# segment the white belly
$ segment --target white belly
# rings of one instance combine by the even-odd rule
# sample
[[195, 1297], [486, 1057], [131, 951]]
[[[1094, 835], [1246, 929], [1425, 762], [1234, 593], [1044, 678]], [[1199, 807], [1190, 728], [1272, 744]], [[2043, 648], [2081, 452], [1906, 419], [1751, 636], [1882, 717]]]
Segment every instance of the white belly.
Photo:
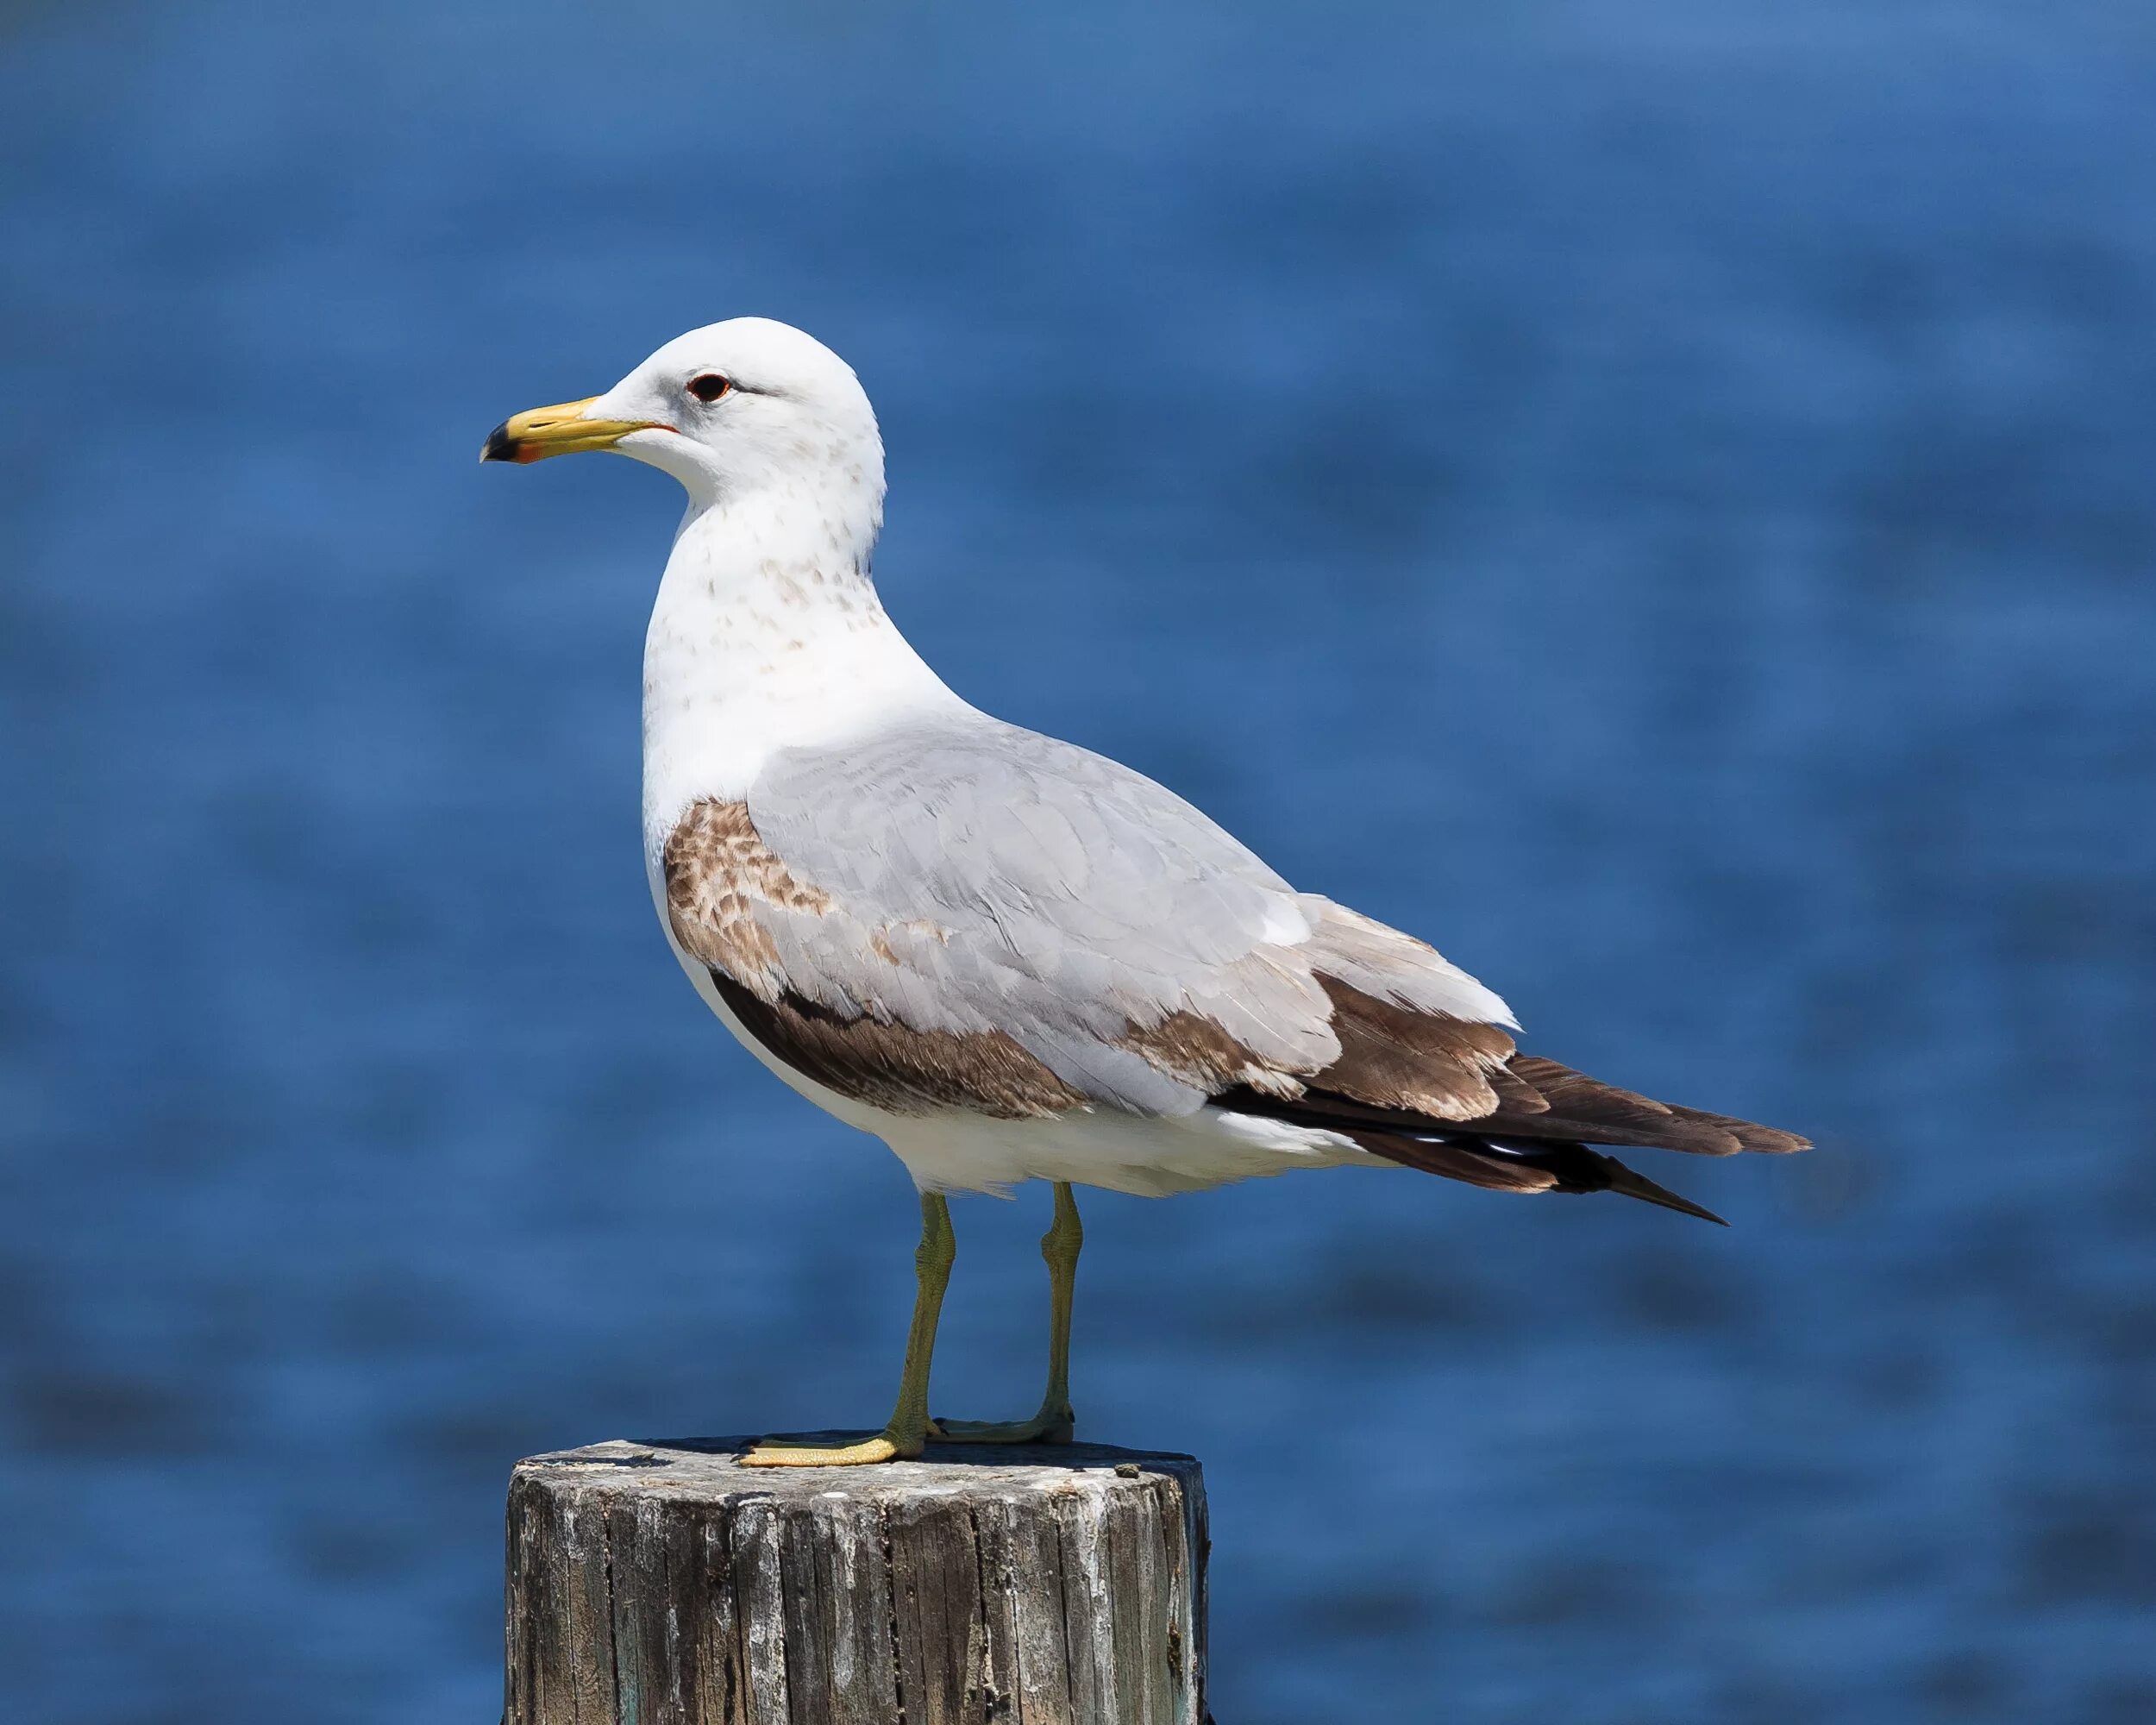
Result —
[[1160, 1196], [1301, 1169], [1352, 1165], [1394, 1167], [1340, 1136], [1264, 1118], [1208, 1109], [1181, 1118], [1146, 1118], [1105, 1109], [1080, 1110], [1046, 1119], [1008, 1120], [956, 1113], [914, 1117], [885, 1116], [874, 1130], [906, 1165], [917, 1185], [925, 1190], [1000, 1192], [1029, 1178], [1062, 1181], [1145, 1196]]

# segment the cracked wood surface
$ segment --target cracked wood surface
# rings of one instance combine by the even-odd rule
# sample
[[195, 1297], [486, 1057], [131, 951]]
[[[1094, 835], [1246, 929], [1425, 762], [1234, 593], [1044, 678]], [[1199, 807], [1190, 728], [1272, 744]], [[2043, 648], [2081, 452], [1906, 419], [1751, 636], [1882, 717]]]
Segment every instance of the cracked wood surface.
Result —
[[845, 1469], [747, 1470], [736, 1465], [745, 1440], [610, 1442], [527, 1458], [514, 1469], [507, 1508], [506, 1725], [1204, 1725], [1206, 1515], [1200, 1468], [1193, 1458], [1088, 1445], [1005, 1448], [933, 1444], [921, 1460]]

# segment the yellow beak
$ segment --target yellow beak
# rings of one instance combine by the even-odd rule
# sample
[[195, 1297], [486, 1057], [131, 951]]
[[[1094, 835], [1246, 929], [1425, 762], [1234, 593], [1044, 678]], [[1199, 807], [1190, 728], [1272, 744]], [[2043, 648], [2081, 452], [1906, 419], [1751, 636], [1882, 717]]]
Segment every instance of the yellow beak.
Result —
[[580, 416], [597, 397], [539, 408], [513, 415], [489, 434], [482, 450], [481, 461], [531, 462], [562, 454], [608, 448], [634, 431], [654, 428], [657, 422], [589, 419]]

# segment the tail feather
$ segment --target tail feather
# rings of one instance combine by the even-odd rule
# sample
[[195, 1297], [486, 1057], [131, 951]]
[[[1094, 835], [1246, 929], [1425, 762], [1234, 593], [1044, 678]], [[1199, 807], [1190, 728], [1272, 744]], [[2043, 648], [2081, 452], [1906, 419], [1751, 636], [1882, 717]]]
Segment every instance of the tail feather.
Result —
[[[1439, 1047], [1423, 1019], [1457, 1028], [1441, 1014], [1420, 1019], [1393, 1004], [1358, 1001], [1337, 1021], [1352, 1052], [1289, 1095], [1237, 1083], [1210, 1096], [1213, 1107], [1342, 1134], [1379, 1157], [1485, 1189], [1530, 1192], [1614, 1192], [1725, 1226], [1723, 1219], [1590, 1146], [1664, 1149], [1721, 1157], [1747, 1151], [1784, 1154], [1810, 1147], [1797, 1135], [1710, 1111], [1670, 1104], [1601, 1082], [1541, 1056], [1513, 1053], [1496, 1062], [1481, 1044]], [[1463, 1115], [1457, 1105], [1470, 1087], [1462, 1072], [1488, 1095], [1483, 1111]], [[1424, 1070], [1451, 1061], [1436, 1078]]]

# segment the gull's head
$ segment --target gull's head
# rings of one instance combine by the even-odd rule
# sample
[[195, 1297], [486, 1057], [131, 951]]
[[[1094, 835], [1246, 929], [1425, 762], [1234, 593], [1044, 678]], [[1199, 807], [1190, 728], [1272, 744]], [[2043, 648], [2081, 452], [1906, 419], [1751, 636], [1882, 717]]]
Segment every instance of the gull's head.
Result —
[[611, 449], [659, 467], [678, 479], [698, 501], [708, 503], [772, 487], [851, 492], [875, 509], [882, 492], [882, 451], [873, 410], [853, 370], [829, 348], [796, 328], [761, 317], [738, 317], [694, 329], [665, 344], [610, 389], [597, 397], [515, 414], [488, 436], [481, 460], [524, 463], [582, 450]]

